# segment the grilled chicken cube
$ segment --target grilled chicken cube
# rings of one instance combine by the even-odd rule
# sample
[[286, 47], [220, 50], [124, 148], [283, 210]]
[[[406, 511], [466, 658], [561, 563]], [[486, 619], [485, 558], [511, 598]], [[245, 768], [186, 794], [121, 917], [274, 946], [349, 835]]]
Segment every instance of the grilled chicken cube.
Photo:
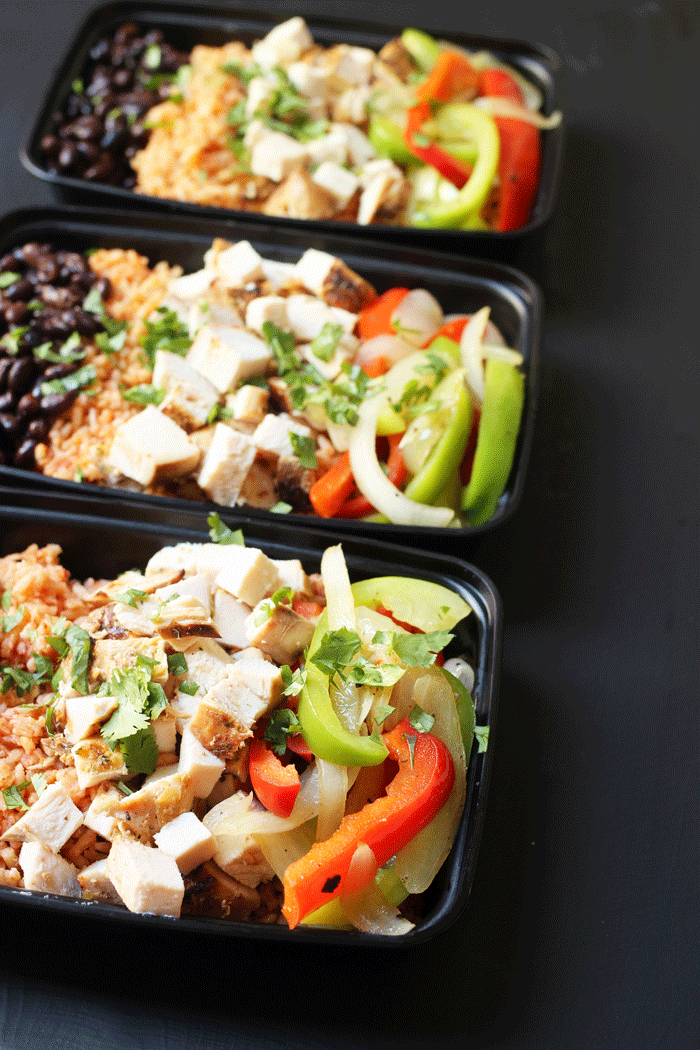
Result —
[[357, 315], [344, 309], [329, 306], [324, 300], [319, 297], [302, 293], [294, 293], [287, 298], [287, 311], [289, 326], [299, 341], [311, 341], [319, 335], [325, 324], [330, 323], [340, 325], [345, 333], [352, 333], [357, 322]]
[[310, 428], [294, 419], [286, 413], [280, 413], [279, 415], [267, 414], [250, 437], [252, 441], [258, 449], [278, 457], [285, 456], [293, 456], [295, 452], [290, 435], [293, 433], [301, 437], [312, 437], [312, 432]]
[[269, 321], [279, 328], [286, 328], [286, 301], [284, 297], [274, 295], [256, 297], [247, 306], [245, 318], [246, 327], [252, 329], [259, 334], [262, 334], [264, 324]]
[[360, 128], [351, 123], [339, 122], [334, 124], [334, 128], [338, 128], [344, 132], [347, 138], [349, 159], [350, 164], [354, 167], [363, 165], [377, 157], [376, 151], [369, 139]]
[[168, 294], [173, 296], [185, 302], [193, 302], [204, 296], [211, 286], [214, 276], [211, 270], [204, 268], [197, 271], [174, 278], [168, 283]]
[[274, 477], [268, 466], [256, 460], [252, 465], [242, 486], [239, 498], [239, 502], [256, 508], [269, 510], [279, 502], [279, 498]]
[[245, 624], [251, 606], [239, 601], [225, 590], [217, 588], [214, 594], [214, 622], [220, 635], [221, 641], [225, 644], [239, 649], [247, 646], [247, 635]]
[[133, 416], [116, 429], [107, 460], [108, 465], [144, 486], [148, 486], [158, 479], [185, 475], [195, 468], [200, 458], [200, 452], [189, 440], [186, 432], [171, 419], [152, 405], [148, 405], [143, 411]]
[[158, 751], [161, 755], [167, 755], [174, 754], [176, 747], [176, 711], [166, 709], [160, 713], [158, 717], [151, 723], [155, 738]]
[[250, 384], [244, 384], [233, 394], [226, 395], [227, 406], [231, 411], [234, 420], [259, 423], [266, 413], [269, 401], [269, 391], [258, 386]]
[[67, 896], [81, 897], [81, 888], [77, 878], [77, 870], [75, 866], [37, 840], [23, 843], [19, 855], [19, 864], [22, 870], [25, 889]]
[[213, 501], [221, 505], [230, 507], [235, 506], [246, 477], [255, 459], [257, 448], [249, 437], [222, 423], [217, 422], [212, 441], [202, 463], [197, 479], [199, 485]]
[[307, 145], [310, 163], [319, 165], [327, 161], [342, 165], [347, 162], [350, 142], [350, 136], [346, 127], [334, 124], [326, 134], [310, 141]]
[[284, 685], [279, 667], [262, 657], [247, 656], [236, 660], [227, 673], [227, 677], [235, 682], [239, 682], [263, 701], [264, 705], [275, 706], [281, 698]]
[[312, 595], [312, 589], [310, 581], [299, 559], [290, 559], [278, 560], [272, 559], [277, 571], [281, 587], [290, 587], [294, 593], [301, 593], [307, 595]]
[[244, 240], [221, 248], [214, 256], [214, 267], [218, 280], [222, 287], [227, 289], [240, 287], [263, 276], [262, 263], [262, 258], [252, 246], [249, 241]]
[[333, 120], [337, 122], [348, 122], [358, 125], [362, 125], [368, 120], [369, 114], [368, 104], [374, 90], [369, 84], [359, 84], [348, 87], [334, 102], [332, 109]]
[[129, 636], [121, 638], [96, 639], [93, 643], [89, 679], [91, 683], [108, 682], [113, 671], [118, 669], [124, 671], [135, 667], [139, 655], [154, 661], [151, 671], [151, 678], [160, 684], [166, 682], [169, 675], [164, 643], [162, 639], [157, 637], [142, 637]]
[[[294, 61], [287, 66], [286, 72], [290, 80], [299, 93], [312, 102], [324, 107], [329, 91], [328, 79], [323, 69], [312, 65], [306, 61]], [[311, 115], [316, 116], [312, 111]]]
[[166, 395], [160, 407], [161, 411], [181, 427], [188, 433], [205, 425], [213, 407], [218, 403], [218, 392], [207, 379], [202, 376], [185, 360], [179, 355], [163, 350], [156, 350], [152, 382], [155, 387], [166, 390]]
[[253, 808], [257, 808], [257, 802], [252, 793], [246, 794], [240, 790], [223, 802], [215, 806], [204, 816], [203, 823], [214, 835], [217, 849], [214, 858], [216, 863], [222, 870], [242, 884], [253, 888], [261, 883], [270, 881], [274, 876], [274, 872], [266, 860], [253, 835], [238, 835], [225, 830], [224, 815], [229, 824]]
[[111, 750], [109, 745], [100, 737], [92, 737], [73, 746], [72, 751], [79, 787], [83, 790], [109, 780], [119, 780], [129, 776], [129, 770], [119, 750]]
[[249, 82], [247, 88], [247, 93], [245, 103], [245, 115], [247, 120], [251, 120], [259, 110], [265, 110], [275, 94], [278, 90], [278, 85], [274, 79], [263, 76], [255, 76]]
[[246, 330], [233, 327], [214, 325], [204, 325], [197, 333], [187, 355], [186, 361], [211, 383], [219, 393], [225, 394], [233, 389], [241, 381], [263, 373], [273, 357], [272, 352], [263, 340]]
[[115, 786], [111, 785], [101, 787], [94, 796], [90, 805], [84, 814], [83, 823], [102, 837], [111, 841], [115, 832], [115, 821], [116, 813], [115, 806], [124, 798], [124, 794]]
[[314, 182], [332, 196], [336, 201], [339, 208], [345, 207], [359, 188], [359, 180], [355, 174], [334, 161], [324, 160], [319, 166], [311, 177]]
[[252, 607], [264, 596], [277, 588], [278, 580], [277, 570], [273, 562], [260, 549], [233, 545], [229, 545], [231, 555], [226, 565], [218, 573], [215, 580], [216, 587], [223, 589], [241, 602]]
[[338, 207], [335, 196], [315, 181], [305, 167], [300, 166], [295, 168], [270, 196], [262, 207], [265, 215], [286, 216], [293, 218], [320, 220], [330, 218], [336, 213]]
[[[270, 611], [269, 603], [261, 602], [250, 615], [247, 622], [249, 644], [259, 648], [279, 665], [291, 665], [300, 657], [310, 641], [315, 629], [312, 622], [300, 616], [287, 606], [280, 605]], [[263, 618], [267, 611], [271, 612], [267, 618]]]
[[[191, 781], [195, 798], [207, 798], [224, 772], [226, 767], [225, 762], [206, 748], [188, 727], [183, 729], [178, 768], [181, 773], [187, 774]], [[201, 696], [197, 701], [197, 709], [201, 701]]]
[[4, 839], [23, 842], [36, 841], [56, 853], [62, 848], [71, 836], [83, 822], [83, 813], [73, 802], [61, 784], [55, 783], [46, 788], [25, 814], [0, 837]]
[[83, 898], [87, 900], [97, 899], [112, 903], [123, 903], [120, 898], [107, 872], [107, 857], [94, 862], [77, 873], [77, 879], [81, 888]]
[[194, 798], [192, 779], [190, 775], [179, 771], [166, 773], [151, 780], [147, 780], [139, 790], [121, 800], [115, 807], [116, 819], [123, 834], [129, 834], [143, 842], [150, 843], [155, 833], [176, 816], [191, 809]]
[[197, 600], [207, 613], [211, 613], [211, 595], [209, 582], [205, 574], [199, 573], [182, 579], [175, 583], [166, 585], [157, 589], [154, 595], [157, 600], [161, 603], [174, 596], [182, 597], [189, 596]]
[[303, 18], [295, 16], [277, 25], [261, 40], [253, 44], [252, 50], [253, 60], [266, 70], [270, 70], [278, 66], [285, 66], [294, 61], [313, 46], [313, 39]]
[[106, 871], [115, 889], [126, 906], [131, 912], [164, 915], [179, 917], [184, 895], [184, 883], [175, 859], [162, 851], [122, 835], [115, 840], [107, 858]]
[[371, 80], [376, 54], [370, 49], [358, 47], [348, 47], [341, 44], [338, 50], [342, 49], [333, 72], [335, 76], [349, 85], [368, 85]]
[[216, 851], [216, 843], [212, 834], [192, 811], [182, 814], [164, 826], [154, 837], [157, 848], [174, 858], [181, 873], [186, 874], [213, 857]]
[[282, 182], [291, 172], [295, 168], [308, 162], [309, 158], [308, 149], [295, 138], [282, 132], [274, 131], [269, 131], [255, 140], [250, 151], [250, 160], [249, 165], [251, 172], [255, 175], [264, 176], [278, 183]]
[[94, 735], [99, 725], [107, 719], [116, 708], [118, 703], [117, 699], [111, 696], [99, 696], [95, 694], [85, 696], [67, 697], [65, 705], [66, 719], [64, 734], [67, 741], [72, 744]]

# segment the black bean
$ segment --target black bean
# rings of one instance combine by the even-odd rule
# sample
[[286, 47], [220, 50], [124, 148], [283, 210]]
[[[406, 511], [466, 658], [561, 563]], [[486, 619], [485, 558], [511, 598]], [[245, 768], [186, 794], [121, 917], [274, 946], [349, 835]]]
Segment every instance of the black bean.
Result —
[[32, 393], [30, 392], [23, 395], [18, 402], [16, 412], [18, 419], [26, 421], [33, 418], [39, 414], [40, 410], [40, 400]]
[[115, 166], [114, 160], [108, 152], [102, 152], [98, 161], [86, 170], [84, 174], [85, 179], [92, 181], [98, 181], [106, 179], [113, 173]]
[[113, 40], [115, 45], [122, 45], [131, 41], [138, 36], [138, 28], [136, 24], [132, 22], [128, 22], [121, 25], [115, 32]]
[[81, 141], [76, 144], [76, 147], [80, 155], [88, 165], [94, 164], [98, 159], [100, 155], [100, 150], [95, 143], [86, 141]]
[[111, 78], [111, 86], [118, 91], [128, 90], [133, 86], [134, 76], [133, 71], [123, 68], [115, 71]]
[[76, 309], [75, 314], [75, 329], [80, 335], [87, 336], [91, 336], [105, 328], [103, 324], [95, 314], [80, 309]]
[[163, 41], [163, 32], [159, 29], [155, 29], [147, 32], [144, 36], [142, 42], [145, 49], [154, 44], [161, 44]]
[[35, 272], [39, 283], [46, 285], [54, 281], [58, 275], [59, 267], [57, 262], [53, 255], [47, 253], [37, 257], [34, 266]]
[[0, 394], [5, 393], [7, 386], [7, 380], [10, 369], [13, 363], [13, 359], [9, 358], [0, 359]]
[[41, 139], [40, 148], [44, 154], [50, 157], [58, 156], [57, 155], [60, 149], [61, 144], [59, 139], [56, 135], [48, 134]]
[[56, 379], [60, 379], [72, 373], [76, 370], [76, 365], [69, 362], [51, 365], [44, 371], [41, 383]]
[[6, 439], [7, 444], [13, 444], [21, 431], [21, 424], [14, 413], [0, 410], [0, 436]]
[[7, 304], [4, 310], [4, 315], [8, 325], [14, 326], [19, 325], [29, 316], [30, 312], [26, 302], [20, 301]]
[[100, 137], [103, 131], [103, 126], [100, 120], [92, 114], [88, 116], [82, 116], [73, 122], [71, 133], [74, 137], [83, 140], [94, 140]]
[[113, 109], [117, 108], [118, 98], [110, 89], [102, 96], [100, 101], [94, 107], [94, 115], [103, 121]]
[[88, 269], [88, 265], [84, 257], [80, 254], [76, 252], [64, 251], [60, 250], [55, 253], [56, 260], [61, 268], [69, 274], [84, 274]]
[[91, 79], [86, 91], [87, 95], [91, 97], [97, 96], [101, 97], [110, 86], [110, 69], [103, 67], [98, 67], [93, 71]]
[[20, 445], [13, 458], [13, 463], [16, 467], [24, 469], [33, 469], [35, 466], [35, 450], [38, 442], [34, 439], [30, 438], [26, 438]]
[[56, 417], [69, 408], [77, 398], [79, 391], [75, 390], [59, 393], [50, 393], [42, 396], [40, 404], [42, 414], [49, 417]]
[[80, 298], [67, 288], [50, 285], [46, 285], [41, 289], [40, 296], [42, 301], [48, 305], [64, 310], [75, 306]]
[[17, 400], [10, 390], [0, 395], [0, 413], [13, 413], [16, 406]]
[[107, 151], [116, 150], [121, 150], [126, 144], [129, 138], [128, 131], [124, 128], [116, 128], [106, 131], [100, 142], [100, 148]]
[[72, 274], [70, 277], [70, 289], [78, 296], [81, 302], [94, 284], [98, 276], [90, 272], [82, 274]]
[[3, 272], [7, 270], [12, 270], [16, 268], [17, 261], [14, 256], [13, 252], [8, 252], [0, 258], [0, 272]]
[[39, 443], [44, 441], [48, 435], [52, 425], [50, 419], [38, 417], [32, 420], [27, 429], [27, 436], [34, 439]]
[[25, 276], [9, 286], [4, 291], [5, 298], [13, 302], [22, 300], [26, 302], [30, 300], [33, 294], [33, 285]]
[[102, 38], [98, 40], [89, 53], [89, 57], [94, 61], [98, 62], [107, 57], [109, 53], [111, 45], [109, 39], [105, 38]]
[[18, 399], [29, 390], [34, 381], [37, 369], [34, 360], [28, 357], [15, 361], [8, 374], [7, 382], [8, 390]]
[[112, 287], [109, 278], [105, 277], [99, 277], [94, 286], [96, 288], [105, 303], [111, 295]]
[[106, 131], [110, 131], [116, 129], [128, 130], [128, 123], [125, 116], [119, 107], [115, 107], [115, 111], [106, 117], [104, 122]]

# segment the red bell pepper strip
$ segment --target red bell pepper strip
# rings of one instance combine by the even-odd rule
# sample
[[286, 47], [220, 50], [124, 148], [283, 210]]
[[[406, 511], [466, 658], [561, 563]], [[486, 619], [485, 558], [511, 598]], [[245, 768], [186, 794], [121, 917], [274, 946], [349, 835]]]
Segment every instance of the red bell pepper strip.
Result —
[[417, 733], [405, 718], [393, 730], [382, 737], [391, 758], [399, 762], [399, 771], [387, 787], [385, 795], [366, 805], [359, 812], [345, 816], [336, 832], [324, 841], [315, 843], [306, 855], [289, 866], [283, 875], [284, 901], [282, 913], [292, 929], [307, 915], [344, 892], [344, 883], [354, 852], [361, 843], [366, 843], [374, 854], [379, 866], [384, 864], [410, 841], [437, 814], [449, 797], [454, 781], [454, 767], [450, 751], [440, 739], [428, 733]]
[[355, 484], [348, 452], [345, 452], [328, 471], [315, 481], [309, 492], [309, 499], [315, 511], [320, 517], [327, 518], [334, 517], [342, 505], [354, 490]]
[[299, 595], [294, 595], [292, 602], [292, 608], [294, 612], [303, 617], [310, 620], [315, 619], [322, 614], [326, 606], [312, 599], [303, 598]]
[[[390, 449], [387, 461], [387, 475], [390, 481], [398, 488], [402, 488], [407, 476], [407, 469], [399, 446], [403, 433], [387, 436]], [[376, 510], [363, 495], [355, 495], [347, 499], [336, 513], [336, 517], [348, 519], [356, 519], [376, 513]]]
[[374, 358], [362, 365], [362, 369], [369, 378], [376, 378], [390, 370], [391, 364], [388, 358], [384, 356], [379, 356]]
[[280, 817], [288, 817], [292, 811], [300, 788], [300, 775], [293, 764], [284, 765], [265, 739], [254, 738], [251, 742], [249, 756], [249, 773], [254, 792], [259, 800], [267, 810]]
[[404, 138], [406, 145], [413, 155], [438, 171], [442, 177], [447, 179], [460, 189], [467, 183], [472, 172], [472, 168], [453, 157], [434, 143], [423, 145], [417, 143], [414, 139], [415, 135], [420, 135], [423, 125], [432, 118], [429, 101], [422, 101], [408, 110]]
[[[495, 116], [494, 120], [499, 131], [500, 147], [498, 168], [500, 187], [495, 230], [507, 231], [523, 227], [529, 220], [539, 184], [541, 157], [540, 135], [538, 129], [528, 122], [512, 118]], [[482, 80], [482, 92], [483, 96], [500, 97], [522, 104], [523, 98], [519, 85], [503, 70], [491, 70], [484, 73]]]
[[470, 314], [447, 321], [430, 340], [431, 345], [438, 337], [445, 337], [459, 344], [464, 329], [470, 318]]
[[365, 341], [378, 335], [387, 334], [396, 334], [391, 325], [391, 317], [395, 309], [408, 293], [410, 289], [397, 287], [390, 289], [384, 293], [370, 305], [364, 308], [359, 315], [357, 325], [357, 332], [361, 340]]
[[427, 79], [416, 89], [416, 98], [420, 101], [447, 102], [466, 92], [475, 94], [479, 91], [481, 78], [479, 73], [463, 54], [445, 49], [441, 51]]

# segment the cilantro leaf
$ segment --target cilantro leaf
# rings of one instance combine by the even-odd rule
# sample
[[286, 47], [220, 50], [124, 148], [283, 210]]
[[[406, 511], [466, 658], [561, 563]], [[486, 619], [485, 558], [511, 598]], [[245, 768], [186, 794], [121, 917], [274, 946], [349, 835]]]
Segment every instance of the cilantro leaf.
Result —
[[0, 600], [0, 605], [4, 611], [8, 611], [12, 602], [12, 593], [10, 589], [8, 589], [3, 592], [2, 597]]
[[347, 628], [342, 628], [324, 634], [319, 645], [314, 653], [309, 659], [326, 675], [331, 678], [337, 673], [342, 677], [346, 676], [347, 669], [353, 659], [361, 651], [361, 642], [358, 635]]
[[335, 324], [331, 322], [326, 322], [320, 332], [311, 342], [310, 347], [312, 354], [320, 360], [327, 362], [331, 359], [336, 350], [344, 332], [343, 326], [339, 324]]
[[316, 455], [316, 444], [314, 438], [310, 436], [301, 435], [291, 430], [289, 436], [292, 447], [302, 467], [316, 469], [318, 465]]
[[301, 732], [301, 726], [295, 712], [287, 708], [278, 708], [271, 713], [264, 732], [263, 739], [271, 743], [273, 751], [280, 756], [284, 754], [286, 749], [288, 736]]
[[72, 653], [71, 672], [71, 685], [82, 695], [87, 695], [89, 691], [88, 680], [88, 669], [92, 643], [90, 636], [84, 629], [72, 623], [65, 632], [65, 639]]
[[47, 734], [50, 738], [55, 735], [54, 724], [54, 715], [55, 709], [52, 703], [47, 707], [45, 715], [45, 723]]
[[145, 320], [146, 333], [141, 337], [141, 345], [145, 352], [147, 360], [151, 367], [154, 365], [156, 350], [161, 349], [183, 356], [188, 352], [192, 342], [187, 326], [181, 322], [175, 312], [161, 305], [155, 312], [159, 317], [157, 321]]
[[376, 723], [381, 725], [395, 710], [395, 708], [388, 704], [379, 704], [376, 709], [374, 716]]
[[395, 635], [393, 650], [406, 667], [427, 667], [433, 664], [437, 653], [442, 651], [454, 636], [446, 631], [435, 631], [426, 633], [408, 634], [399, 634]]
[[428, 733], [432, 728], [435, 721], [434, 717], [423, 710], [419, 705], [415, 705], [411, 711], [409, 717], [409, 721], [412, 727], [420, 733]]
[[153, 729], [149, 726], [120, 741], [120, 749], [125, 762], [131, 772], [150, 774], [156, 769], [158, 755], [158, 748]]
[[147, 599], [148, 595], [147, 593], [137, 589], [129, 588], [127, 591], [122, 593], [113, 595], [113, 601], [123, 603], [135, 608], [137, 607], [137, 603]]
[[136, 404], [142, 406], [152, 404], [157, 406], [161, 404], [165, 396], [165, 390], [150, 384], [139, 384], [132, 387], [127, 387], [120, 384], [119, 388], [123, 399], [130, 403]]
[[155, 720], [168, 707], [168, 700], [163, 688], [159, 683], [151, 681], [147, 684], [148, 697], [146, 708], [148, 714], [151, 720]]
[[489, 737], [489, 726], [480, 726], [476, 725], [474, 730], [474, 734], [478, 744], [478, 753], [482, 753], [487, 750]]
[[306, 670], [298, 667], [293, 673], [288, 665], [283, 665], [280, 669], [283, 682], [285, 688], [283, 691], [283, 695], [295, 696], [299, 694], [304, 686], [306, 679]]
[[25, 606], [21, 604], [14, 613], [2, 618], [1, 623], [2, 631], [8, 633], [21, 623], [23, 621], [25, 614]]
[[89, 364], [62, 378], [59, 378], [43, 382], [41, 386], [42, 395], [46, 395], [52, 393], [65, 393], [82, 390], [88, 386], [97, 379], [97, 374], [94, 365]]
[[179, 690], [188, 695], [192, 696], [196, 695], [199, 688], [198, 684], [190, 680], [181, 681], [178, 687]]
[[207, 521], [210, 537], [213, 542], [225, 545], [230, 544], [245, 545], [243, 534], [241, 529], [233, 531], [225, 525], [220, 516], [217, 512], [213, 512], [208, 516]]
[[13, 687], [18, 697], [31, 690], [35, 684], [35, 676], [29, 672], [22, 669], [12, 667], [8, 665], [2, 665], [0, 668], [0, 692], [4, 695]]
[[33, 651], [32, 655], [34, 659], [36, 668], [35, 676], [35, 682], [37, 685], [49, 680], [52, 676], [54, 672], [53, 662], [47, 657]]
[[291, 505], [283, 501], [280, 501], [270, 508], [271, 513], [283, 514], [287, 514], [292, 512], [293, 508]]
[[176, 652], [167, 656], [167, 661], [169, 672], [173, 675], [180, 675], [186, 673], [188, 668], [187, 662], [184, 653]]
[[45, 775], [42, 773], [32, 773], [30, 776], [31, 782], [37, 795], [40, 796], [47, 787], [47, 783]]
[[22, 797], [21, 792], [29, 786], [30, 781], [26, 780], [18, 785], [13, 785], [8, 788], [2, 789], [2, 795], [7, 809], [16, 809], [27, 810], [30, 808]]

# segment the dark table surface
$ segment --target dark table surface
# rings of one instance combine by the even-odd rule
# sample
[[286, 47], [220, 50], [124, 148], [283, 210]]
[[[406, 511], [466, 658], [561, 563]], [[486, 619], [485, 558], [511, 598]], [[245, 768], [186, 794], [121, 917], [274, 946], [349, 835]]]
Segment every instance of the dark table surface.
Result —
[[[403, 956], [271, 945], [257, 949], [171, 935], [160, 941], [82, 920], [60, 924], [22, 908], [1, 916], [0, 1045], [7, 1050], [77, 1050], [358, 1047], [465, 1047], [519, 1050], [687, 1050], [698, 1045], [698, 460], [698, 348], [694, 315], [699, 299], [697, 151], [700, 5], [680, 0], [538, 0], [455, 6], [452, 0], [377, 4], [362, 0], [349, 9], [354, 17], [532, 40], [558, 52], [566, 73], [568, 122], [566, 157], [556, 213], [546, 227], [514, 252], [511, 260], [542, 285], [545, 300], [540, 407], [527, 486], [520, 510], [507, 525], [458, 552], [490, 574], [502, 594], [506, 620], [500, 711], [487, 820], [470, 906], [443, 936]], [[1, 0], [0, 5], [0, 193], [3, 210], [53, 203], [52, 190], [22, 170], [17, 153], [64, 46], [92, 5], [88, 0]], [[279, 15], [331, 13], [331, 4], [270, 4]]]

